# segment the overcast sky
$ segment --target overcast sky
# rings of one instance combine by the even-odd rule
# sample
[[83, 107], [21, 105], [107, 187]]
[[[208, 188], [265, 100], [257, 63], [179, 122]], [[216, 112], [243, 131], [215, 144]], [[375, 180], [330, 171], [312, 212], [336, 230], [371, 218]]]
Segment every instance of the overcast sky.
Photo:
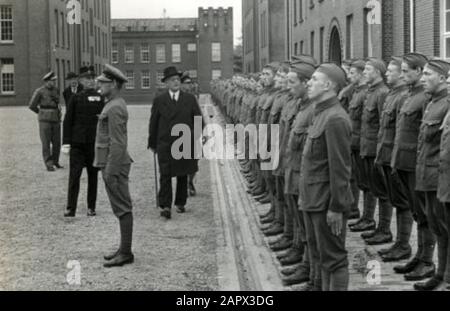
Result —
[[234, 21], [235, 43], [242, 35], [242, 9], [241, 0], [124, 0], [111, 0], [112, 8], [112, 18], [159, 18], [163, 17], [163, 11], [166, 9], [168, 17], [176, 18], [181, 17], [198, 17], [198, 7], [229, 7], [229, 6], [233, 7], [234, 13]]

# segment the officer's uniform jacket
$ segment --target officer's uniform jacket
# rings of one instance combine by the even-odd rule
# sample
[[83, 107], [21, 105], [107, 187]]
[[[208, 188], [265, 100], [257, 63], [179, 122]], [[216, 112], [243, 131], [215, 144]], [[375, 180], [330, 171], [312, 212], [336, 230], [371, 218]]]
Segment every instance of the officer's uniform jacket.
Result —
[[52, 88], [50, 89], [45, 86], [42, 86], [35, 91], [30, 101], [29, 109], [38, 114], [38, 118], [39, 122], [48, 122], [57, 123], [61, 122], [61, 116], [62, 116], [60, 104], [60, 99], [59, 90], [56, 88]]
[[352, 145], [351, 143], [352, 150], [359, 152], [360, 148], [361, 134], [362, 116], [364, 104], [366, 98], [368, 87], [365, 83], [364, 85], [355, 86], [352, 98], [349, 104], [349, 108], [348, 109], [350, 118], [352, 125]]
[[431, 97], [431, 101], [426, 107], [420, 129], [418, 148], [417, 164], [416, 169], [416, 191], [437, 191], [438, 187], [438, 175], [440, 155], [440, 147], [443, 121], [449, 109], [448, 93], [446, 88]]
[[306, 143], [304, 147], [303, 154], [300, 182], [300, 196], [299, 205], [302, 210], [308, 212], [321, 212], [329, 210], [339, 213], [348, 213], [353, 199], [350, 186], [351, 172], [351, 123], [348, 115], [336, 97], [315, 105], [313, 122], [308, 131]]
[[68, 101], [66, 113], [63, 124], [63, 145], [80, 144], [93, 144], [95, 140], [98, 121], [98, 117], [101, 113], [104, 107], [104, 98], [94, 90], [85, 90], [75, 95]]
[[115, 176], [119, 175], [124, 165], [128, 165], [133, 162], [127, 150], [128, 142], [127, 131], [128, 113], [126, 103], [122, 97], [116, 97], [106, 103], [99, 117], [97, 128], [95, 147], [95, 152], [94, 167], [105, 169], [105, 173]]
[[395, 138], [397, 114], [407, 97], [408, 88], [405, 84], [401, 84], [390, 91], [386, 99], [381, 119], [380, 131], [378, 137], [377, 154], [376, 163], [380, 165], [390, 166]]
[[360, 154], [362, 158], [369, 157], [376, 158], [378, 134], [380, 129], [380, 121], [386, 97], [390, 90], [386, 86], [383, 81], [381, 81], [373, 85], [369, 86], [364, 104], [362, 116], [361, 135], [361, 145]]
[[437, 195], [439, 200], [444, 203], [450, 203], [450, 110], [449, 110], [443, 124], [442, 128], [441, 128], [443, 132], [441, 136], [440, 148], [439, 167], [438, 187], [438, 191]]
[[425, 93], [424, 89], [420, 82], [417, 82], [417, 84], [410, 88], [407, 98], [401, 108], [397, 117], [396, 134], [392, 156], [391, 168], [408, 172], [415, 172], [417, 161], [417, 154], [418, 138], [425, 105], [429, 103], [430, 99], [429, 95]]

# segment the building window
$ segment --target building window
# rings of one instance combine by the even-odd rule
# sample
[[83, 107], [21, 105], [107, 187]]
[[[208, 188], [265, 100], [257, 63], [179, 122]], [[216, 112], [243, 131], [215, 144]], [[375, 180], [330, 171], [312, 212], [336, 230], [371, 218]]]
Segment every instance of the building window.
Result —
[[126, 89], [133, 89], [135, 88], [135, 84], [134, 73], [133, 71], [126, 71], [126, 76], [128, 81], [125, 86]]
[[146, 70], [144, 71], [142, 71], [141, 78], [141, 88], [144, 89], [150, 89], [150, 71]]
[[172, 44], [172, 63], [180, 63], [181, 61], [181, 45], [179, 44]]
[[220, 70], [212, 70], [212, 80], [220, 79], [222, 75], [222, 71]]
[[197, 79], [198, 75], [197, 70], [190, 70], [188, 71], [189, 73], [190, 78], [195, 79]]
[[442, 1], [443, 5], [442, 11], [443, 17], [442, 19], [443, 23], [443, 27], [440, 28], [443, 29], [441, 36], [442, 34], [442, 54], [441, 52], [442, 57], [446, 59], [450, 59], [450, 0], [445, 0], [447, 1]]
[[62, 26], [61, 31], [62, 37], [61, 46], [64, 47], [65, 47], [65, 24], [66, 24], [65, 22], [64, 13], [61, 13], [61, 28]]
[[116, 43], [115, 42], [112, 46], [112, 63], [114, 64], [118, 64], [119, 62], [119, 57], [118, 44]]
[[197, 47], [196, 43], [188, 43], [187, 46], [187, 51], [190, 52], [195, 52], [197, 51]]
[[166, 61], [166, 46], [163, 44], [158, 44], [156, 47], [156, 62], [159, 63], [165, 63]]
[[268, 45], [267, 34], [267, 24], [268, 26], [267, 19], [267, 13], [265, 10], [261, 15], [261, 47], [263, 48], [267, 46]]
[[54, 13], [55, 19], [55, 25], [54, 23], [55, 29], [55, 38], [56, 46], [59, 46], [59, 18], [59, 14], [57, 10], [56, 9]]
[[163, 85], [163, 84], [162, 80], [164, 76], [163, 72], [158, 71], [156, 74], [156, 81], [159, 86]]
[[3, 5], [1, 6], [0, 7], [0, 42], [4, 43], [8, 43], [13, 42], [13, 23], [12, 6], [9, 6]]
[[300, 54], [304, 54], [304, 42], [303, 39], [300, 43]]
[[215, 42], [216, 43], [212, 43], [212, 61], [215, 62], [221, 62], [221, 43]]
[[0, 62], [0, 93], [3, 95], [12, 95], [15, 93], [14, 80], [14, 75], [15, 71], [14, 66], [14, 60], [12, 59], [1, 59]]
[[314, 57], [315, 55], [315, 33], [316, 32], [312, 31], [310, 37], [310, 55]]
[[294, 55], [298, 55], [299, 54], [298, 51], [299, 53], [298, 48], [299, 47], [297, 42], [295, 43], [294, 44]]
[[134, 63], [134, 52], [133, 45], [128, 44], [128, 45], [125, 46], [125, 63]]
[[141, 44], [141, 63], [150, 63], [150, 48], [148, 43], [145, 43]]
[[324, 61], [324, 49], [325, 39], [324, 37], [325, 29], [326, 28], [322, 27], [320, 29], [320, 63], [323, 63]]
[[346, 58], [348, 59], [352, 59], [353, 57], [353, 15], [349, 15], [348, 14], [347, 19], [346, 32], [347, 30], [346, 37]]

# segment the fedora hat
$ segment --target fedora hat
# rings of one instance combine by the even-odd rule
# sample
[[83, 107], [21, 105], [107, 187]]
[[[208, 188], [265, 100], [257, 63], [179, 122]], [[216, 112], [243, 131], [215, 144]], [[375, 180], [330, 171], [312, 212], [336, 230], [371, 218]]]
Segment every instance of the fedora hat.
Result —
[[173, 67], [167, 67], [164, 71], [164, 75], [162, 79], [163, 84], [168, 78], [175, 76], [179, 76], [181, 79], [182, 73], [178, 71], [175, 67], [171, 66]]

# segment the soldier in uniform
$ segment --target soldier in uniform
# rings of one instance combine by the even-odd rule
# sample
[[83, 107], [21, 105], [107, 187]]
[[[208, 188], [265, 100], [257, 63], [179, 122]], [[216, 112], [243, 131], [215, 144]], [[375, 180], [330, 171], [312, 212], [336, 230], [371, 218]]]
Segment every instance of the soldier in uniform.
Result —
[[77, 73], [71, 72], [67, 75], [66, 79], [68, 86], [63, 92], [63, 96], [65, 101], [66, 107], [73, 95], [80, 93], [82, 91], [83, 87], [79, 82]]
[[87, 216], [96, 216], [96, 208], [98, 177], [98, 169], [93, 166], [95, 151], [96, 129], [98, 122], [98, 115], [100, 115], [104, 107], [104, 98], [96, 92], [95, 73], [86, 67], [80, 68], [80, 82], [83, 87], [82, 91], [74, 95], [69, 101], [67, 105], [67, 109], [63, 124], [63, 145], [70, 145], [70, 169], [68, 191], [67, 210], [64, 217], [75, 217], [79, 192], [81, 175], [84, 167], [86, 168], [88, 177], [87, 203], [88, 211]]
[[437, 241], [437, 245], [438, 265], [435, 273], [428, 281], [421, 283], [417, 283], [413, 286], [416, 290], [429, 291], [436, 289], [444, 282], [444, 275], [448, 280], [450, 268], [447, 265], [449, 240], [446, 219], [445, 207], [443, 203], [439, 201], [437, 195], [439, 174], [440, 148], [443, 121], [449, 109], [448, 95], [446, 82], [450, 68], [450, 64], [441, 60], [430, 60], [425, 67], [423, 73], [421, 80], [427, 93], [431, 95], [431, 101], [426, 105], [420, 130], [416, 171], [416, 190], [424, 193], [425, 199], [425, 207], [427, 220], [431, 230], [435, 236]]
[[[363, 166], [361, 172], [364, 182], [368, 184], [370, 190], [374, 196], [378, 198], [379, 206], [379, 221], [378, 226], [375, 231], [375, 222], [368, 223], [366, 227], [362, 226], [354, 226], [350, 229], [355, 232], [362, 231], [370, 231], [362, 234], [362, 236], [369, 245], [376, 245], [390, 243], [392, 240], [392, 234], [390, 229], [392, 214], [392, 206], [388, 198], [387, 191], [387, 187], [384, 181], [383, 174], [379, 168], [375, 163], [378, 135], [380, 127], [380, 121], [383, 111], [385, 100], [389, 90], [384, 83], [383, 77], [386, 71], [386, 65], [382, 60], [374, 59], [369, 59], [366, 64], [364, 74], [369, 87], [364, 105], [362, 114], [361, 135], [361, 147], [360, 152]], [[374, 211], [369, 211], [367, 215], [373, 215]]]
[[55, 171], [55, 167], [59, 169], [64, 168], [59, 164], [59, 160], [61, 145], [61, 118], [60, 95], [59, 91], [55, 84], [57, 77], [54, 72], [50, 72], [43, 77], [44, 85], [35, 91], [30, 101], [29, 109], [38, 114], [40, 137], [42, 144], [42, 150], [44, 162], [46, 167], [49, 172]]
[[382, 171], [388, 191], [388, 196], [392, 206], [396, 208], [397, 237], [396, 241], [392, 247], [381, 250], [379, 253], [384, 261], [399, 261], [405, 259], [409, 259], [411, 255], [411, 247], [409, 243], [411, 232], [407, 230], [406, 232], [400, 231], [403, 227], [402, 224], [406, 224], [411, 225], [413, 221], [412, 215], [408, 203], [407, 195], [397, 177], [392, 174], [391, 164], [392, 152], [395, 138], [397, 114], [406, 99], [408, 88], [402, 79], [400, 79], [401, 71], [402, 58], [398, 57], [393, 57], [390, 63], [386, 74], [387, 80], [391, 90], [387, 96], [381, 120], [380, 130], [378, 138], [377, 154], [376, 163]]
[[[430, 98], [420, 81], [427, 59], [424, 55], [416, 53], [410, 53], [403, 57], [401, 77], [409, 87], [408, 95], [397, 116], [397, 125], [391, 167], [402, 185], [407, 192], [409, 205], [412, 211], [414, 219], [417, 223], [417, 237], [418, 247], [417, 252], [413, 259], [404, 265], [394, 266], [394, 271], [400, 274], [404, 274], [405, 279], [409, 281], [419, 281], [427, 278], [433, 275], [435, 271], [435, 266], [433, 262], [433, 256], [435, 245], [435, 238], [430, 230], [427, 219], [425, 209], [425, 198], [423, 192], [416, 191], [416, 172], [418, 140], [423, 114], [424, 107], [429, 103]], [[409, 223], [401, 223], [401, 231], [406, 233], [412, 230], [412, 225]]]
[[342, 68], [346, 73], [348, 84], [340, 93], [338, 96], [338, 98], [340, 101], [345, 110], [348, 111], [350, 102], [352, 98], [356, 85], [352, 83], [350, 78], [352, 65], [353, 65], [354, 61], [350, 60], [344, 60], [342, 64]]
[[121, 71], [109, 65], [105, 65], [105, 69], [100, 77], [97, 78], [100, 88], [101, 93], [105, 98], [105, 105], [99, 117], [96, 134], [94, 167], [101, 169], [105, 186], [112, 209], [120, 224], [120, 248], [112, 254], [104, 257], [107, 262], [103, 266], [107, 268], [126, 265], [134, 262], [134, 256], [132, 252], [133, 219], [132, 208], [132, 202], [129, 190], [129, 176], [132, 160], [127, 150], [128, 143], [127, 130], [128, 114], [126, 102], [120, 96], [121, 87], [128, 81]]
[[346, 223], [352, 200], [352, 195], [350, 186], [351, 172], [351, 123], [348, 115], [340, 104], [337, 95], [346, 84], [346, 76], [344, 71], [335, 64], [321, 64], [308, 83], [308, 96], [314, 103], [314, 111], [313, 122], [309, 130], [303, 154], [300, 182], [300, 193], [299, 206], [305, 213], [305, 221], [308, 246], [311, 253], [311, 263], [319, 263], [322, 274], [322, 291], [343, 291], [348, 289], [349, 277], [347, 251], [345, 246], [346, 232]]

